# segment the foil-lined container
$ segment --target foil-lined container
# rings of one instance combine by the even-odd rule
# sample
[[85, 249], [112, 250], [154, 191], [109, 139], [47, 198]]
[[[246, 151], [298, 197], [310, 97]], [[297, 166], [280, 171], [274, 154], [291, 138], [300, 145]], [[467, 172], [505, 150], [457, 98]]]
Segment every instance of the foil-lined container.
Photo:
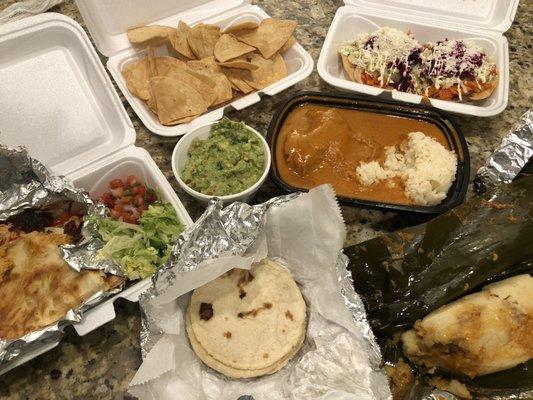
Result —
[[[246, 399], [351, 399], [364, 400], [391, 398], [386, 376], [380, 367], [381, 354], [366, 318], [366, 313], [362, 301], [354, 291], [350, 274], [346, 269], [347, 259], [341, 251], [346, 233], [341, 214], [331, 187], [323, 185], [307, 193], [293, 194], [272, 199], [263, 204], [252, 206], [237, 202], [223, 208], [221, 201], [213, 200], [199, 220], [180, 237], [167, 264], [154, 275], [151, 288], [140, 297], [142, 316], [141, 345], [143, 352], [143, 363], [130, 384], [129, 392], [141, 399], [174, 399], [179, 392], [180, 399]], [[230, 379], [206, 367], [192, 351], [184, 329], [184, 315], [192, 290], [214, 279], [233, 268], [249, 269], [253, 263], [266, 257], [276, 260], [287, 267], [298, 284], [307, 303], [309, 320], [304, 345], [294, 358], [281, 370], [270, 376], [244, 380]]]
[[[0, 222], [5, 222], [8, 218], [13, 217], [28, 209], [41, 209], [59, 202], [66, 202], [71, 203], [85, 215], [101, 211], [84, 191], [76, 188], [66, 178], [52, 175], [42, 163], [30, 157], [24, 148], [13, 149], [0, 145]], [[18, 338], [9, 340], [0, 338], [0, 372], [8, 368], [8, 364], [17, 358], [26, 356], [44, 346], [60, 342], [64, 327], [73, 323], [81, 321], [83, 317], [83, 312], [99, 303], [111, 295], [123, 289], [119, 286], [109, 291], [100, 291], [95, 293], [81, 304], [75, 308], [68, 310], [64, 317], [52, 324]]]

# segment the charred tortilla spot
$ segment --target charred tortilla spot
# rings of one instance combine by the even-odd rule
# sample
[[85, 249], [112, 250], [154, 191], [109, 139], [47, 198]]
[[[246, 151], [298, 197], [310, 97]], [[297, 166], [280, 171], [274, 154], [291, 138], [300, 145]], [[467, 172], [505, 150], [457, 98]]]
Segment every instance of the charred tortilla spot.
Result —
[[238, 282], [237, 281], [237, 286], [240, 288], [242, 288], [254, 279], [254, 277], [253, 275], [250, 271], [246, 270], [242, 272], [242, 274]]
[[267, 353], [263, 353], [263, 358], [265, 359], [269, 358], [269, 354]]
[[208, 303], [201, 303], [200, 307], [199, 316], [200, 314], [200, 319], [207, 321], [212, 318], [213, 315], [213, 311], [212, 304]]
[[239, 312], [237, 315], [238, 318], [253, 317], [257, 317], [258, 313], [264, 310], [271, 309], [273, 305], [271, 304], [273, 303], [263, 303], [263, 306], [252, 310], [243, 312]]
[[223, 336], [227, 338], [228, 339], [230, 339], [232, 337], [232, 333], [228, 331], [227, 331], [225, 332], [224, 332]]
[[237, 286], [239, 289], [239, 298], [242, 299], [246, 296], [247, 293], [244, 289], [245, 286], [254, 279], [253, 275], [250, 271], [246, 270], [245, 269], [242, 274], [238, 282], [237, 281]]
[[292, 313], [288, 310], [286, 310], [285, 313], [285, 317], [290, 320], [293, 321], [294, 319], [294, 317]]

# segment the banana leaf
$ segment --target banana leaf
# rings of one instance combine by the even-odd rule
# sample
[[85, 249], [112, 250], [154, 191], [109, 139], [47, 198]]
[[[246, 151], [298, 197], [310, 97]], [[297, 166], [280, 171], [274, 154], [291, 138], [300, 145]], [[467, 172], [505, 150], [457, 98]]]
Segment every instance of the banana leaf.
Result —
[[391, 334], [397, 330], [411, 327], [414, 322], [437, 308], [486, 284], [489, 280], [507, 275], [514, 275], [531, 269], [529, 262], [533, 261], [533, 176], [528, 176], [477, 197], [425, 224], [384, 235], [344, 249], [350, 260], [349, 267], [353, 277], [355, 289], [361, 296], [367, 308], [370, 323], [377, 334]]
[[[525, 272], [533, 273], [533, 175], [527, 175], [510, 184], [500, 186], [480, 196], [475, 197], [458, 207], [422, 225], [387, 234], [344, 249], [350, 261], [349, 266], [356, 290], [363, 300], [368, 313], [368, 320], [384, 350], [384, 361], [394, 361], [399, 351], [390, 351], [391, 337], [395, 332], [410, 329], [415, 322], [441, 306], [472, 292], [480, 290], [487, 283]], [[533, 388], [533, 365], [531, 361], [512, 369], [465, 382], [478, 396], [504, 396], [510, 393], [520, 393]], [[427, 390], [427, 385], [417, 384], [412, 399], [421, 398], [421, 390]]]

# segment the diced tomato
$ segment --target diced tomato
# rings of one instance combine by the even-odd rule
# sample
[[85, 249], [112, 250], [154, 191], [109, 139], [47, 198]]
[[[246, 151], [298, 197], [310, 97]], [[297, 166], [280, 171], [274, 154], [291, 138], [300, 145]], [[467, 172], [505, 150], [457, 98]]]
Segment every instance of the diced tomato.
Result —
[[121, 179], [115, 179], [109, 182], [110, 192], [104, 193], [101, 197], [101, 201], [110, 209], [109, 213], [112, 218], [120, 219], [126, 222], [136, 224], [143, 212], [147, 209], [149, 204], [154, 203], [157, 199], [157, 194], [153, 189], [149, 188], [140, 183], [134, 175], [129, 175], [125, 181]]
[[115, 198], [119, 198], [123, 196], [124, 194], [124, 187], [117, 187], [119, 188], [111, 189], [111, 193]]
[[136, 194], [134, 197], [134, 204], [139, 207], [139, 206], [144, 205], [144, 197], [140, 194]]
[[120, 200], [122, 204], [132, 204], [133, 200], [133, 196], [122, 196]]
[[145, 194], [147, 190], [145, 186], [140, 185], [133, 187], [133, 192], [136, 196], [138, 194], [143, 195]]
[[113, 179], [109, 184], [110, 188], [113, 189], [114, 189], [125, 186], [124, 185], [124, 182], [120, 179]]
[[133, 175], [129, 175], [127, 178], [127, 185], [132, 186], [137, 184], [137, 178]]
[[115, 199], [113, 195], [111, 193], [107, 192], [101, 196], [101, 200], [104, 204], [106, 206], [109, 208], [113, 208], [113, 207], [115, 203]]

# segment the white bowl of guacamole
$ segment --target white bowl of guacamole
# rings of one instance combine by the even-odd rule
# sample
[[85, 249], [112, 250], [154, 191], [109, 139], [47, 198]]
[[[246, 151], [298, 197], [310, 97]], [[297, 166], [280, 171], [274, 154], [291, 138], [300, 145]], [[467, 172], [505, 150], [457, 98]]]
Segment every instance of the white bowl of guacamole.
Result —
[[172, 166], [174, 174], [180, 186], [185, 191], [199, 201], [205, 203], [215, 197], [220, 198], [225, 204], [237, 201], [245, 202], [251, 199], [266, 179], [271, 163], [271, 156], [267, 142], [259, 132], [244, 123], [223, 118], [222, 120], [206, 124], [191, 131], [182, 137], [175, 147], [172, 156]]

